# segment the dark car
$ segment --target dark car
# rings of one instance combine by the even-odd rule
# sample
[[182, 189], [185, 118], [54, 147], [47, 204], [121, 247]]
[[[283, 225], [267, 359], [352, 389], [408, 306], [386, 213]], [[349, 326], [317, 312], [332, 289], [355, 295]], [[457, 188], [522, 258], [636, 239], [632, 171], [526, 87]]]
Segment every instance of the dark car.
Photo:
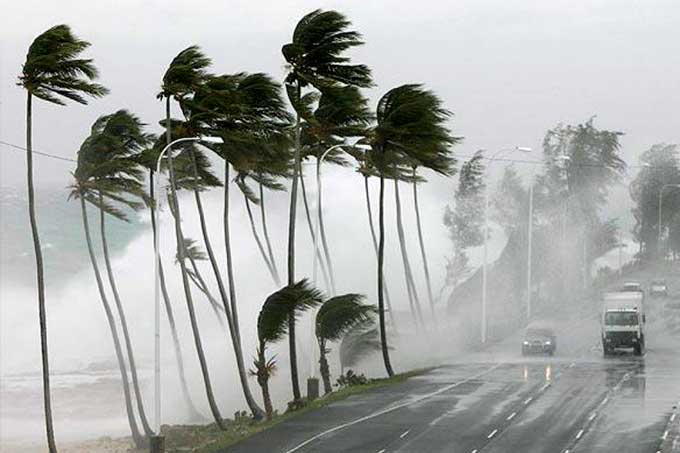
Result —
[[554, 355], [556, 348], [556, 338], [552, 328], [546, 327], [528, 327], [526, 330], [522, 346], [522, 355], [535, 354], [543, 354]]
[[662, 278], [658, 279], [652, 279], [649, 290], [650, 296], [655, 296], [668, 297], [668, 290], [666, 280]]

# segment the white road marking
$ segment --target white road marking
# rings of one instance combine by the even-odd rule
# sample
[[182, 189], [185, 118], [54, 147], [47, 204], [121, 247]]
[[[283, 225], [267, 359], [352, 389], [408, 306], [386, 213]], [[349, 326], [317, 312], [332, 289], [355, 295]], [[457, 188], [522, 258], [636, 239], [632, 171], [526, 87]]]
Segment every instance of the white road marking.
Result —
[[597, 412], [593, 412], [589, 418], [588, 420], [589, 422], [593, 420], [597, 415]]
[[478, 453], [478, 451], [479, 450], [475, 449], [470, 453]]
[[605, 405], [609, 400], [609, 396], [606, 396], [602, 402], [601, 401], [601, 405]]
[[514, 413], [510, 414], [510, 416], [508, 416], [506, 420], [508, 420], [508, 421], [513, 419], [516, 415], [516, 412], [512, 412]]
[[405, 432], [400, 435], [400, 439], [403, 439], [410, 431], [411, 430], [406, 430]]
[[318, 439], [326, 435], [368, 420], [411, 405], [422, 401], [445, 392], [463, 384], [478, 378], [500, 367], [504, 363], [498, 363], [482, 372], [455, 383], [446, 386], [438, 390], [406, 402], [397, 405], [391, 406], [368, 415], [333, 427], [313, 436], [294, 447], [284, 453], [292, 453], [297, 451]]
[[489, 439], [490, 439], [496, 435], [498, 431], [498, 429], [494, 429], [487, 437]]
[[661, 437], [662, 440], [666, 440], [666, 439], [668, 435], [668, 430], [666, 430]]
[[670, 420], [671, 424], [675, 419], [677, 414], [675, 413], [671, 416]]
[[550, 383], [546, 383], [542, 388], [541, 391], [543, 391], [547, 389], [550, 385]]
[[526, 405], [530, 403], [533, 399], [533, 397], [529, 397], [528, 399], [524, 401], [525, 406]]
[[575, 366], [575, 364], [573, 361], [569, 366], [569, 368], [571, 368]]
[[577, 433], [576, 438], [576, 439], [580, 439], [584, 432], [584, 429], [582, 429]]
[[378, 453], [383, 453], [387, 450], [385, 449], [383, 449], [377, 452]]

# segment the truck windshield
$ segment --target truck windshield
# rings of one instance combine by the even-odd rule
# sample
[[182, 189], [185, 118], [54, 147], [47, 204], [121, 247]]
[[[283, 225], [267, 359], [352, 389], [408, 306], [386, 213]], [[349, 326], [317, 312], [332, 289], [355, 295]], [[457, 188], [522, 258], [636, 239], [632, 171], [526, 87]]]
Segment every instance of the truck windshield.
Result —
[[608, 312], [605, 316], [605, 324], [608, 325], [621, 326], [638, 325], [638, 317], [636, 312]]

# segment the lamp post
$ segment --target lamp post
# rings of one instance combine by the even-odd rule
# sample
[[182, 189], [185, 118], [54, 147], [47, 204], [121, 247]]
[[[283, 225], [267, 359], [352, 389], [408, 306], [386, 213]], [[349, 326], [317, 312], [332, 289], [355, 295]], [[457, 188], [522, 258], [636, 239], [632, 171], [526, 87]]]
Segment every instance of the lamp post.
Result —
[[[484, 219], [485, 223], [484, 230], [483, 267], [482, 265], [482, 299], [481, 332], [481, 342], [486, 344], [487, 336], [487, 275], [488, 253], [489, 219], [489, 191], [488, 184], [486, 184], [484, 192], [485, 198]], [[486, 175], [488, 175], [489, 169], [494, 161], [504, 152], [513, 151], [531, 152], [531, 148], [518, 146], [513, 148], [506, 148], [496, 151], [490, 159], [485, 171]]]
[[532, 168], [532, 173], [530, 178], [529, 195], [529, 206], [528, 229], [527, 236], [528, 234], [527, 259], [527, 297], [526, 303], [527, 315], [527, 323], [528, 325], [531, 318], [532, 300], [532, 252], [533, 230], [533, 214], [534, 192], [534, 172]]
[[[154, 418], [156, 434], [156, 438], [160, 438], [161, 416], [161, 400], [160, 395], [161, 391], [160, 372], [160, 262], [160, 226], [158, 222], [158, 211], [160, 207], [161, 200], [158, 190], [158, 176], [154, 181], [154, 192], [156, 195], [156, 205], [153, 211], [154, 221], [156, 225], [156, 234], [154, 240], [154, 255], [155, 259], [154, 272], [154, 314], [155, 326], [154, 349]], [[169, 152], [173, 146], [183, 142], [200, 141], [215, 143], [222, 143], [221, 139], [214, 137], [189, 137], [177, 139], [167, 144], [158, 156], [156, 164], [156, 174], [160, 175], [162, 158]], [[162, 441], [155, 445], [162, 445]]]
[[658, 219], [658, 228], [657, 245], [658, 251], [661, 256], [662, 260], [665, 258], [665, 254], [662, 254], [661, 236], [662, 228], [662, 207], [663, 193], [665, 189], [670, 188], [680, 188], [680, 184], [666, 184], [661, 187], [659, 194]]

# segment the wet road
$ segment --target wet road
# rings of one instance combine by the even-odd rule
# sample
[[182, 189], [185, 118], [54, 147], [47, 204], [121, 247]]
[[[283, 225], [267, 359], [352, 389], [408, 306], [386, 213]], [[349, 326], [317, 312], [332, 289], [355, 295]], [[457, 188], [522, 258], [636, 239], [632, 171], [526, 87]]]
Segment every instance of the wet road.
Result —
[[680, 333], [668, 329], [669, 317], [660, 304], [648, 310], [648, 350], [643, 358], [626, 354], [604, 359], [599, 344], [599, 329], [596, 316], [589, 316], [558, 329], [559, 352], [555, 357], [523, 357], [518, 353], [520, 337], [509, 339], [482, 352], [465, 356], [431, 372], [403, 383], [353, 397], [283, 423], [226, 451], [230, 453], [243, 452], [323, 452], [410, 453], [436, 452], [459, 453], [543, 452], [572, 453], [580, 452], [653, 453], [680, 452]]

